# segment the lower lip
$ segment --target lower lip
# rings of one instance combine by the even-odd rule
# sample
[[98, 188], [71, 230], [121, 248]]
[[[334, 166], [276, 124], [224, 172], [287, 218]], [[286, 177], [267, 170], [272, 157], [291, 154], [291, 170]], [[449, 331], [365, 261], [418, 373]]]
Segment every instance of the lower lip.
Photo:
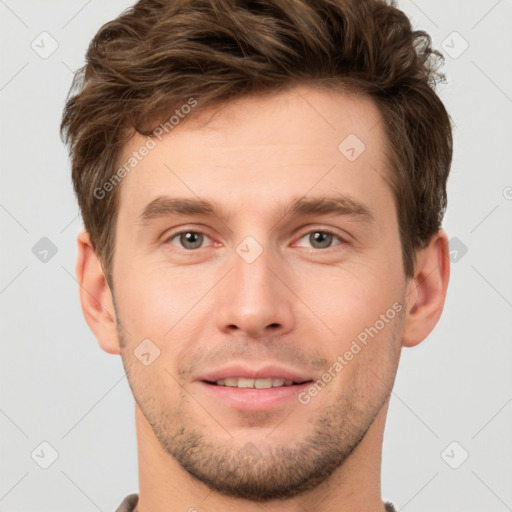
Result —
[[240, 410], [255, 411], [261, 411], [276, 408], [294, 400], [298, 401], [297, 397], [299, 393], [311, 385], [311, 382], [288, 386], [275, 387], [264, 389], [243, 388], [223, 386], [219, 386], [214, 384], [209, 384], [203, 381], [198, 381], [199, 384], [207, 394], [216, 400], [223, 402], [230, 407]]

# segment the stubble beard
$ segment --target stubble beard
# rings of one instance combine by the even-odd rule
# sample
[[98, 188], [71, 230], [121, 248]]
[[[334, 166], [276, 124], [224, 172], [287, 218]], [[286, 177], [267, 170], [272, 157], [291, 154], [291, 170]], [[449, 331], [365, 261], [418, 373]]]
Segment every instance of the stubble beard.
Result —
[[[387, 386], [380, 382], [378, 396], [367, 397], [359, 388], [366, 384], [372, 372], [362, 374], [364, 367], [360, 364], [345, 386], [321, 413], [306, 424], [309, 434], [288, 444], [275, 446], [270, 441], [264, 445], [246, 439], [241, 445], [226, 435], [222, 441], [209, 435], [210, 429], [193, 417], [192, 413], [196, 407], [202, 414], [201, 406], [181, 390], [179, 406], [175, 406], [161, 397], [169, 396], [163, 386], [158, 383], [158, 374], [154, 380], [143, 376], [132, 354], [122, 349], [123, 364], [136, 402], [144, 415], [161, 447], [186, 471], [213, 491], [225, 496], [259, 502], [296, 497], [326, 482], [333, 473], [344, 464], [367, 433], [379, 412], [387, 404], [395, 375]], [[388, 363], [379, 362], [388, 366], [388, 372], [395, 372], [398, 362], [397, 349], [390, 354]], [[398, 317], [392, 333], [394, 347], [399, 347], [401, 342], [395, 337], [402, 333]], [[123, 329], [119, 327], [118, 332], [121, 346], [126, 348], [127, 344], [123, 337]], [[172, 377], [162, 375], [161, 382], [165, 382]], [[308, 407], [297, 402], [296, 407]]]

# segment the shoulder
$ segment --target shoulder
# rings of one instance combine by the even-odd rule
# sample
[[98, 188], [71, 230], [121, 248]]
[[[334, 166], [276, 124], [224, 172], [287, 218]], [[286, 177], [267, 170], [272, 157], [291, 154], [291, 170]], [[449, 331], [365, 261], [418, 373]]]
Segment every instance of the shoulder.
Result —
[[139, 497], [137, 493], [133, 493], [125, 497], [118, 508], [117, 508], [115, 512], [134, 512], [134, 510], [138, 502], [138, 497]]

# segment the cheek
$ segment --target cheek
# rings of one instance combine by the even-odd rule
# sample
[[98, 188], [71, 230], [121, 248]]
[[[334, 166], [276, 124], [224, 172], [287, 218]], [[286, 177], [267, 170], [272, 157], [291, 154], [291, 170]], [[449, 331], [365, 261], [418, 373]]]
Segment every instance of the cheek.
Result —
[[332, 340], [337, 349], [341, 349], [362, 331], [376, 322], [396, 301], [401, 299], [400, 288], [397, 284], [398, 276], [391, 276], [375, 265], [350, 264], [343, 267], [319, 267], [314, 271], [304, 272], [297, 290], [297, 294], [318, 318], [315, 322], [317, 332], [324, 329], [326, 340]]
[[141, 271], [141, 267], [133, 266], [118, 287], [116, 298], [120, 311], [121, 320], [129, 333], [136, 339], [147, 337], [163, 344], [168, 339], [177, 337], [184, 327], [190, 323], [201, 309], [202, 300], [215, 281], [215, 276], [208, 273], [208, 269], [198, 270], [191, 266], [182, 268], [173, 268], [157, 266]]

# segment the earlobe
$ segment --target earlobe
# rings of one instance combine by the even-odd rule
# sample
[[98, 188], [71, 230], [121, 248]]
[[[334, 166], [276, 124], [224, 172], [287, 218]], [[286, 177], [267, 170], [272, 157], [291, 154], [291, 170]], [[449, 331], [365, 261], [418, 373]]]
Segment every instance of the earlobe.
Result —
[[402, 341], [403, 346], [410, 347], [417, 345], [426, 338], [434, 328], [440, 318], [444, 305], [449, 279], [450, 270], [449, 247], [448, 238], [444, 230], [439, 230], [432, 238], [428, 245], [417, 252], [414, 278], [409, 280], [407, 295], [407, 308], [405, 326]]
[[79, 296], [85, 320], [96, 337], [102, 349], [111, 354], [120, 354], [112, 294], [102, 269], [100, 261], [95, 252], [90, 239], [88, 231], [82, 231], [78, 237], [78, 252], [76, 266], [76, 273], [79, 286]]

